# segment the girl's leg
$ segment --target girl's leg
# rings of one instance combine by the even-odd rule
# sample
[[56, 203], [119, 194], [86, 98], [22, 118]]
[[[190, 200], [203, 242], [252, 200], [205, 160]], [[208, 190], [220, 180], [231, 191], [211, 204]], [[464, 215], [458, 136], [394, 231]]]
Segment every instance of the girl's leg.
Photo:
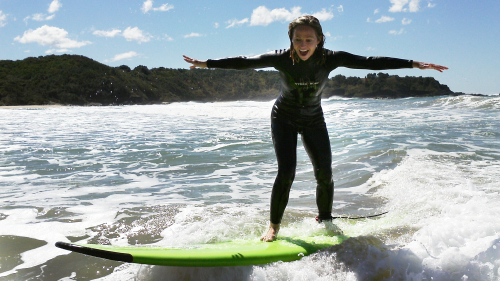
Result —
[[271, 203], [270, 218], [272, 224], [280, 224], [285, 209], [288, 202], [291, 186], [295, 176], [296, 164], [297, 131], [293, 126], [275, 119], [272, 119], [272, 137], [278, 164], [278, 172], [273, 187], [271, 197]]
[[291, 125], [279, 121], [272, 117], [272, 137], [278, 164], [278, 172], [272, 190], [270, 208], [270, 220], [271, 222], [268, 230], [261, 238], [261, 240], [267, 242], [275, 240], [279, 230], [282, 217], [285, 209], [288, 202], [291, 186], [295, 176], [296, 161], [297, 133], [296, 129]]
[[304, 128], [302, 135], [302, 140], [305, 148], [310, 158], [314, 168], [314, 173], [317, 182], [316, 195], [316, 202], [318, 207], [320, 220], [326, 220], [331, 219], [331, 215], [334, 193], [334, 184], [332, 178], [332, 159], [331, 148], [326, 125], [324, 127]]

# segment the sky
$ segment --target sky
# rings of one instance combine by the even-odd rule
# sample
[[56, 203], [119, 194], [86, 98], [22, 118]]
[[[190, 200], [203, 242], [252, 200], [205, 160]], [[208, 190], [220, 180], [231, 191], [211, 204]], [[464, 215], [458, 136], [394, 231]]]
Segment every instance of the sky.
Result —
[[[392, 75], [433, 77], [456, 92], [496, 95], [500, 93], [500, 0], [397, 0], [267, 1], [213, 0], [209, 1], [119, 0], [0, 0], [0, 60], [21, 60], [28, 57], [69, 54], [82, 55], [112, 67], [126, 65], [133, 68], [141, 64], [150, 68], [189, 68], [188, 64], [183, 61], [182, 54], [202, 60], [236, 56], [250, 56], [289, 47], [288, 22], [301, 15], [312, 14], [320, 20], [326, 37], [325, 47], [332, 50], [340, 50], [364, 56], [387, 56], [439, 64], [450, 68], [444, 72], [414, 69], [382, 71]], [[368, 74], [381, 71], [354, 70], [345, 68], [337, 68], [329, 76], [339, 75], [364, 77]]]

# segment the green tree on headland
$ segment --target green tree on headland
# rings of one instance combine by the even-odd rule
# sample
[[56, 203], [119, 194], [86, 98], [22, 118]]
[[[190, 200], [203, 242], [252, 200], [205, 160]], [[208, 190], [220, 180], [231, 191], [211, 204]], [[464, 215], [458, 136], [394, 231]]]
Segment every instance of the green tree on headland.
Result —
[[[181, 69], [155, 68], [151, 70], [142, 65], [130, 70], [129, 66], [110, 67], [83, 56], [73, 55], [50, 56], [36, 58], [32, 57], [19, 61], [0, 60], [0, 105], [40, 105], [54, 103], [72, 105], [88, 105], [145, 104], [184, 101], [269, 100], [279, 96], [280, 89], [279, 74], [275, 71], [237, 70]], [[380, 72], [378, 74], [368, 74], [365, 78], [349, 77], [338, 75], [330, 79], [324, 91], [324, 97], [332, 96], [380, 98], [397, 98], [413, 96], [455, 95], [446, 85], [441, 84], [433, 78], [391, 76]]]

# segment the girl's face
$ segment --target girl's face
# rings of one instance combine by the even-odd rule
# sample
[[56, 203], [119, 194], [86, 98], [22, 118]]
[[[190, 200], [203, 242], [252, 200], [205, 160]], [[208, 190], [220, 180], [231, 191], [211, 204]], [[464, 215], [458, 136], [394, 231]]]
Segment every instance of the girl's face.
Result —
[[305, 25], [298, 25], [294, 30], [292, 39], [293, 45], [295, 51], [298, 55], [300, 59], [304, 61], [310, 58], [314, 53], [320, 41], [315, 31], [312, 27]]

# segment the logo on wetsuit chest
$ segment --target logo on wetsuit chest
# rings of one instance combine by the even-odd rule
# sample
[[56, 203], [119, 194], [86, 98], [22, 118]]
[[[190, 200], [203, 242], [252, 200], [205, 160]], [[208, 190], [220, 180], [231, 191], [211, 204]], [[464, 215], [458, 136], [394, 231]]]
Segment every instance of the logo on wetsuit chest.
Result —
[[317, 87], [319, 83], [320, 82], [299, 82], [295, 83], [295, 85], [308, 88], [317, 88]]

